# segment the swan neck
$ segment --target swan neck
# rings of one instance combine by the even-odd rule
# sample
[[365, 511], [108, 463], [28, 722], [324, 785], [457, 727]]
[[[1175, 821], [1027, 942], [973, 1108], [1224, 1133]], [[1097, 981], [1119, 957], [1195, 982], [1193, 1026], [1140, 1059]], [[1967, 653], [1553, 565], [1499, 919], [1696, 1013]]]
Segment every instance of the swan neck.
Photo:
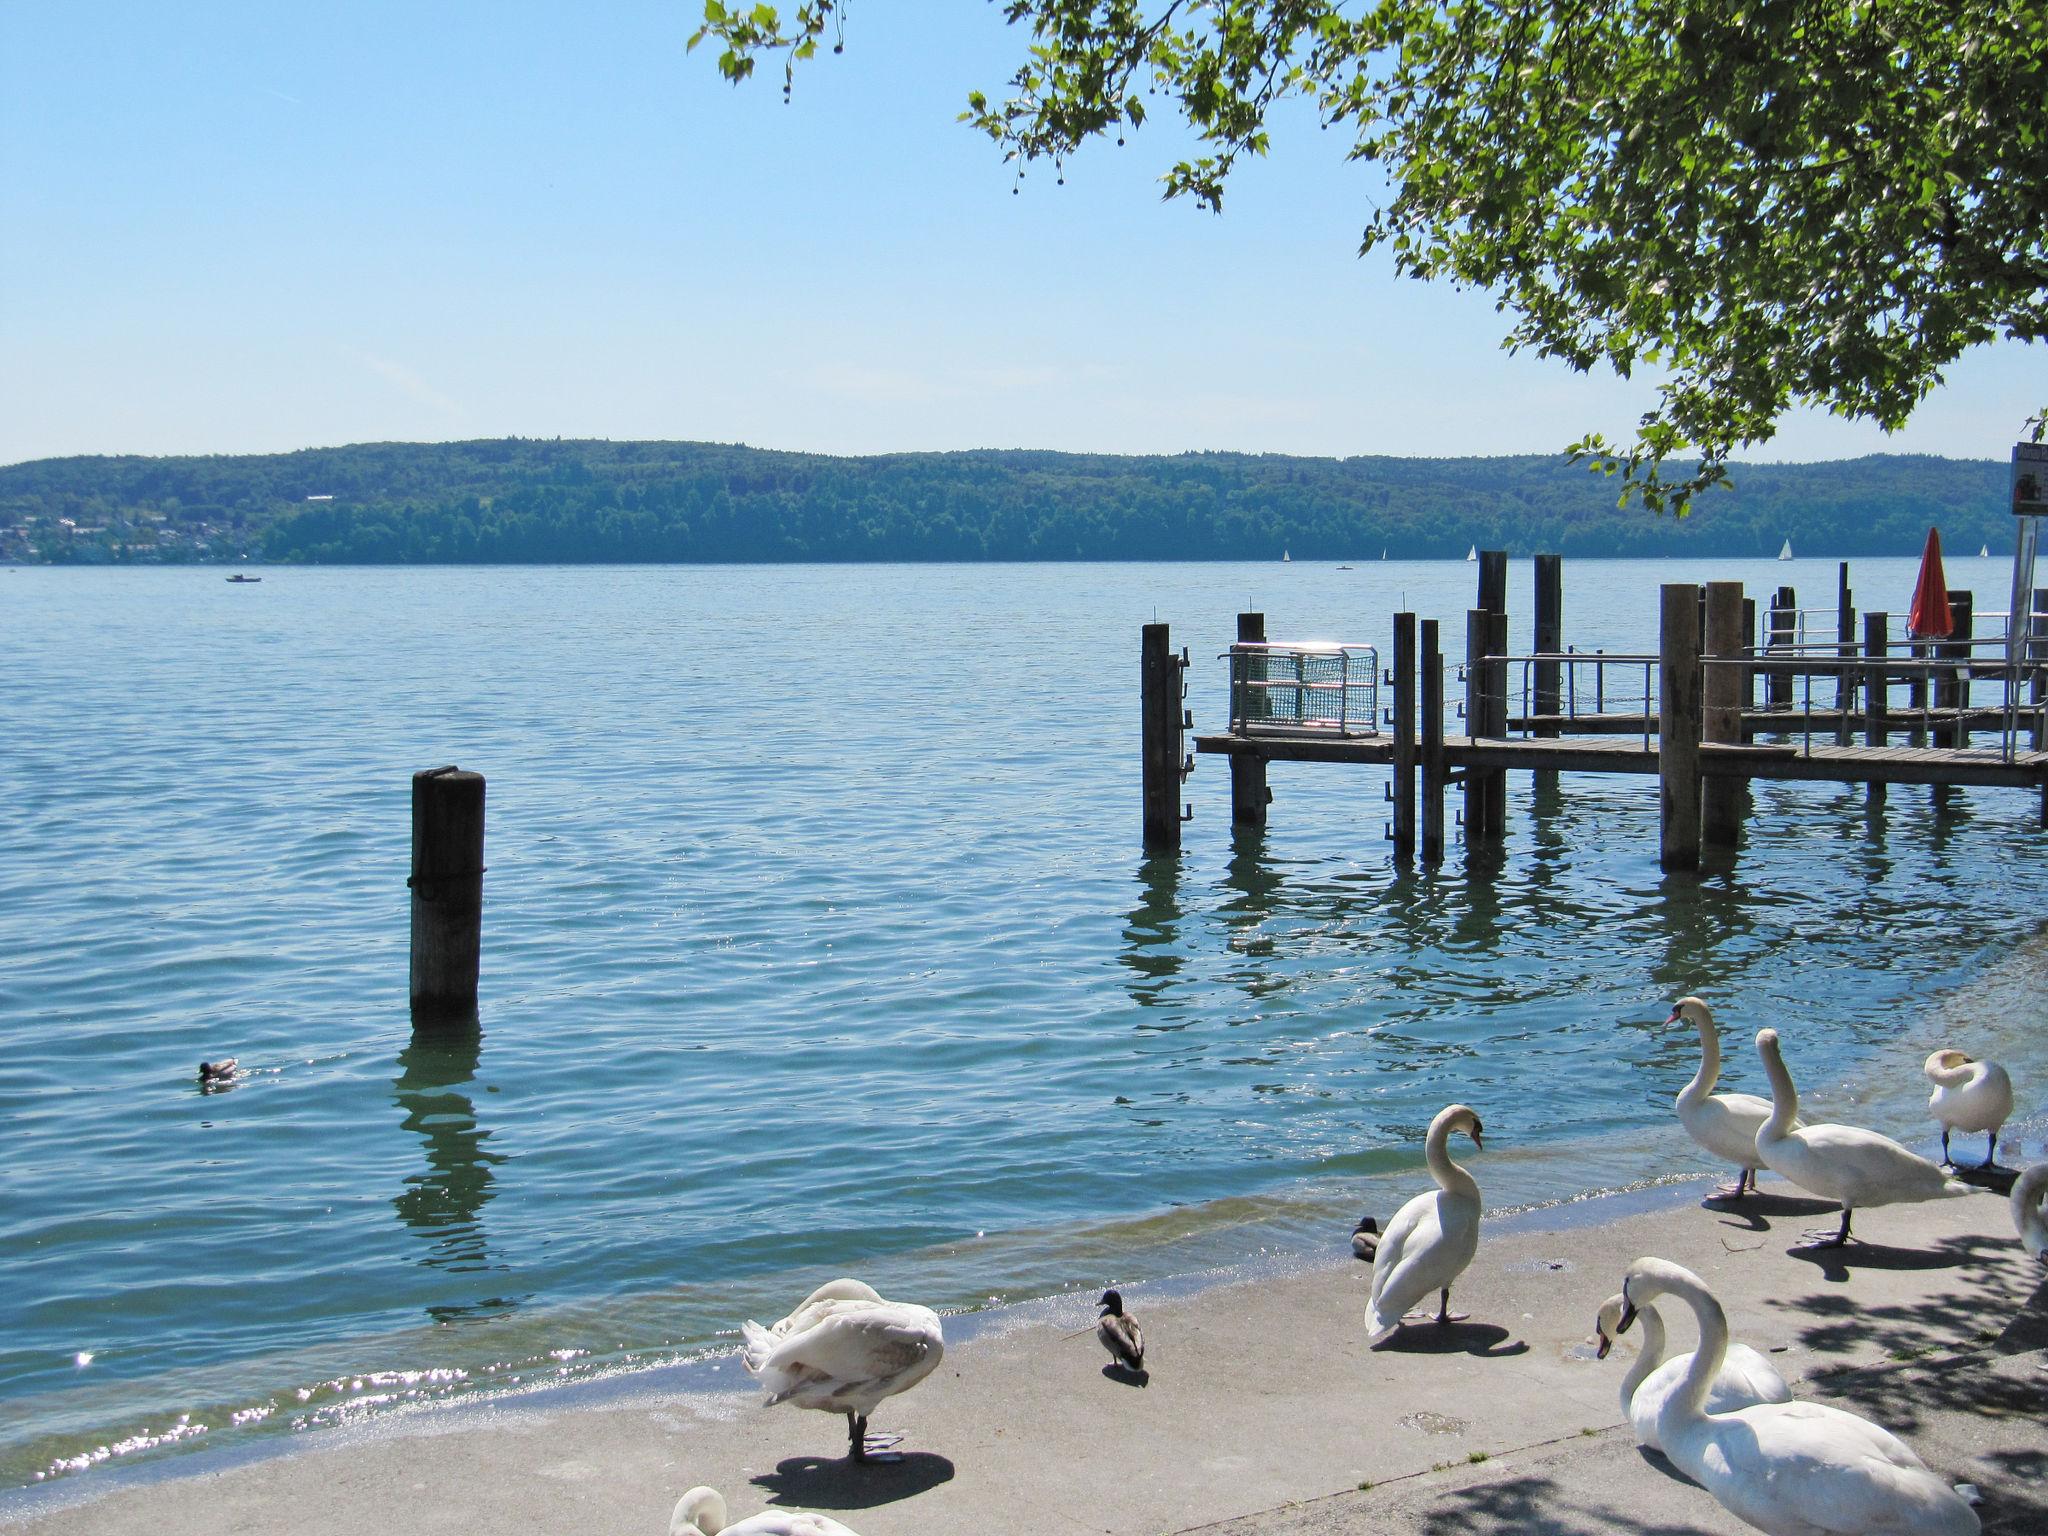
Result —
[[1926, 1068], [1926, 1075], [1939, 1086], [1946, 1088], [1956, 1088], [1965, 1086], [1972, 1080], [1974, 1063], [1967, 1063], [1953, 1068]]
[[1702, 1014], [1696, 1022], [1701, 1044], [1701, 1063], [1694, 1076], [1678, 1096], [1681, 1102], [1690, 1102], [1702, 1099], [1711, 1093], [1718, 1081], [1721, 1069], [1721, 1056], [1717, 1029], [1709, 1016]]
[[1717, 1299], [1702, 1286], [1688, 1279], [1674, 1276], [1667, 1283], [1666, 1289], [1690, 1305], [1698, 1322], [1699, 1341], [1675, 1400], [1686, 1418], [1696, 1418], [1703, 1414], [1706, 1400], [1724, 1362], [1728, 1340], [1728, 1331], [1725, 1313]]
[[1776, 1139], [1788, 1133], [1797, 1117], [1799, 1107], [1797, 1090], [1785, 1065], [1777, 1041], [1773, 1041], [1759, 1050], [1772, 1091], [1773, 1112], [1762, 1133]]
[[1638, 1309], [1638, 1323], [1642, 1331], [1642, 1343], [1636, 1358], [1623, 1379], [1622, 1394], [1625, 1408], [1630, 1403], [1637, 1388], [1663, 1363], [1666, 1347], [1666, 1335], [1661, 1317], [1654, 1304], [1647, 1304]]
[[1448, 1151], [1449, 1123], [1441, 1120], [1433, 1123], [1427, 1136], [1425, 1150], [1428, 1167], [1437, 1184], [1446, 1192], [1476, 1196], [1479, 1188], [1469, 1172], [1451, 1158]]

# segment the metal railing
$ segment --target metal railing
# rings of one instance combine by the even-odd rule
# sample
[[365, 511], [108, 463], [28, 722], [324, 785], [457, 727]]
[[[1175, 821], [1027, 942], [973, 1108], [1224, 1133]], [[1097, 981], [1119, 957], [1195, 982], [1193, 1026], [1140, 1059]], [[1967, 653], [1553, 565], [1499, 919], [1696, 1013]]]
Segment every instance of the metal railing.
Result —
[[1380, 673], [1378, 649], [1374, 646], [1311, 642], [1237, 642], [1219, 658], [1229, 662], [1230, 732], [1240, 735], [1280, 732], [1303, 732], [1349, 736], [1377, 736], [1380, 728]]

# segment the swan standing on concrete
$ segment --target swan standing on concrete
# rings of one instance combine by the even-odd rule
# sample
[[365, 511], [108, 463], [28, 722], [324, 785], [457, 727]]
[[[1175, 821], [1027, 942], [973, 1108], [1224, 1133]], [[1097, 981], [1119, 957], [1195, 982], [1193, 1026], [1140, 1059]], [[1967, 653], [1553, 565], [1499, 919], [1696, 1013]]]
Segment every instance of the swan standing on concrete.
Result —
[[1643, 1257], [1630, 1266], [1623, 1287], [1625, 1303], [1619, 1326], [1626, 1331], [1645, 1304], [1666, 1293], [1688, 1302], [1699, 1321], [1700, 1343], [1676, 1392], [1661, 1409], [1657, 1427], [1665, 1454], [1736, 1516], [1772, 1536], [1979, 1536], [1980, 1521], [1963, 1494], [1928, 1470], [1911, 1449], [1888, 1431], [1847, 1411], [1811, 1402], [1767, 1403], [1721, 1414], [1707, 1412], [1704, 1405], [1727, 1351], [1727, 1323], [1722, 1307], [1696, 1275], [1668, 1261]]
[[1771, 1103], [1752, 1094], [1718, 1094], [1713, 1091], [1720, 1075], [1721, 1059], [1718, 1031], [1709, 1006], [1696, 995], [1679, 999], [1665, 1024], [1684, 1021], [1697, 1029], [1702, 1047], [1701, 1065], [1691, 1081], [1679, 1092], [1674, 1101], [1675, 1113], [1688, 1134], [1715, 1157], [1738, 1166], [1735, 1184], [1718, 1187], [1711, 1198], [1734, 1199], [1754, 1190], [1755, 1173], [1762, 1165], [1756, 1149], [1756, 1133], [1770, 1116]]
[[2015, 1225], [2025, 1250], [2036, 1259], [2048, 1265], [2048, 1211], [2044, 1211], [2044, 1201], [2048, 1201], [2048, 1162], [2033, 1164], [2020, 1174], [2011, 1191], [2010, 1204]]
[[1773, 1089], [1773, 1114], [1757, 1134], [1756, 1149], [1764, 1165], [1804, 1189], [1843, 1205], [1840, 1229], [1821, 1246], [1841, 1246], [1849, 1242], [1851, 1218], [1857, 1208], [1972, 1194], [1969, 1186], [1949, 1179], [1942, 1169], [1889, 1138], [1869, 1130], [1833, 1123], [1797, 1127], [1798, 1094], [1782, 1058], [1777, 1031], [1767, 1028], [1756, 1035], [1756, 1045]]
[[1953, 1131], [1988, 1133], [1987, 1153], [1981, 1169], [1993, 1167], [1999, 1131], [2012, 1113], [2014, 1101], [2012, 1085], [2006, 1070], [1996, 1063], [1975, 1060], [1960, 1050], [1946, 1049], [1931, 1053], [1923, 1067], [1924, 1075], [1936, 1085], [1928, 1109], [1942, 1126], [1942, 1158], [1944, 1165], [1955, 1166], [1948, 1145]]
[[883, 1399], [909, 1389], [935, 1369], [943, 1356], [944, 1342], [939, 1317], [920, 1305], [885, 1301], [860, 1281], [838, 1280], [819, 1288], [789, 1316], [766, 1328], [750, 1320], [743, 1325], [743, 1366], [762, 1383], [770, 1407], [787, 1401], [800, 1407], [846, 1414], [850, 1456], [855, 1462], [900, 1459], [887, 1451], [901, 1436], [867, 1438], [867, 1417]]
[[673, 1511], [669, 1536], [759, 1536], [858, 1536], [849, 1527], [827, 1516], [800, 1511], [769, 1510], [727, 1525], [727, 1509], [721, 1494], [706, 1486], [696, 1486], [684, 1494]]
[[1410, 1199], [1396, 1214], [1378, 1243], [1368, 1309], [1369, 1344], [1377, 1344], [1395, 1333], [1411, 1309], [1433, 1291], [1441, 1293], [1435, 1321], [1441, 1325], [1464, 1318], [1448, 1312], [1449, 1289], [1475, 1255], [1481, 1214], [1480, 1191], [1469, 1173], [1449, 1158], [1447, 1143], [1452, 1131], [1464, 1131], [1482, 1151], [1482, 1123], [1472, 1108], [1454, 1104], [1440, 1111], [1429, 1126], [1425, 1148], [1428, 1167], [1439, 1189]]
[[[1643, 1326], [1643, 1341], [1639, 1355], [1622, 1379], [1620, 1395], [1623, 1410], [1640, 1444], [1661, 1451], [1656, 1422], [1664, 1406], [1678, 1390], [1694, 1356], [1690, 1352], [1665, 1360], [1665, 1327], [1654, 1303], [1644, 1302], [1635, 1311]], [[1757, 1351], [1740, 1343], [1729, 1345], [1723, 1364], [1711, 1382], [1705, 1406], [1709, 1413], [1721, 1413], [1761, 1403], [1790, 1402], [1791, 1390], [1779, 1372]], [[1626, 1306], [1624, 1296], [1614, 1295], [1601, 1306], [1596, 1323], [1597, 1358], [1607, 1358]]]

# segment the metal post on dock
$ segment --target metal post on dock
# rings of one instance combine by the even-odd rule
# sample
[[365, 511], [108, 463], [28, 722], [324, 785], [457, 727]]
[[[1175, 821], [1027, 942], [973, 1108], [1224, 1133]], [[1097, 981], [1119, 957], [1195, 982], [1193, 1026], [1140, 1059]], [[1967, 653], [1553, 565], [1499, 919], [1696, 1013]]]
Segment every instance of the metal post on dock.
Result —
[[1168, 624], [1151, 622], [1142, 628], [1142, 783], [1144, 847], [1148, 853], [1177, 853], [1181, 846], [1181, 807], [1179, 793], [1183, 775], [1182, 733], [1184, 724], [1182, 678], [1185, 662], [1172, 650]]
[[1699, 747], [1702, 722], [1700, 647], [1697, 586], [1687, 583], [1669, 583], [1661, 587], [1658, 743], [1661, 810], [1660, 821], [1660, 866], [1667, 871], [1698, 868], [1700, 852], [1701, 812]]
[[1446, 759], [1444, 740], [1444, 682], [1439, 620], [1426, 618], [1420, 622], [1420, 664], [1419, 668], [1421, 729], [1420, 762], [1422, 777], [1421, 826], [1421, 853], [1424, 864], [1441, 864], [1445, 847], [1445, 810], [1444, 803]]
[[[1887, 744], [1888, 734], [1885, 719], [1890, 689], [1886, 666], [1888, 654], [1888, 613], [1866, 613], [1863, 617], [1863, 649], [1866, 657], [1875, 658], [1875, 664], [1867, 669], [1865, 684], [1865, 743], [1867, 747], [1880, 748]], [[1867, 785], [1867, 804], [1872, 807], [1881, 807], [1887, 798], [1884, 782], [1873, 778]]]
[[1848, 664], [1856, 652], [1855, 610], [1849, 580], [1849, 562], [1843, 561], [1839, 563], [1837, 605], [1837, 655], [1841, 664], [1838, 675], [1837, 706], [1840, 716], [1837, 727], [1837, 745], [1848, 746], [1853, 738], [1851, 719], [1856, 691], [1855, 669]]
[[[1742, 739], [1742, 690], [1746, 642], [1742, 631], [1743, 587], [1741, 582], [1723, 581], [1705, 584], [1704, 652], [1709, 662], [1703, 669], [1701, 738], [1704, 742], [1739, 744]], [[1701, 785], [1701, 837], [1704, 847], [1732, 849], [1738, 843], [1746, 783], [1740, 778], [1705, 775]]]
[[1408, 862], [1415, 856], [1416, 830], [1415, 804], [1417, 755], [1416, 736], [1416, 614], [1402, 611], [1394, 616], [1393, 642], [1394, 686], [1392, 789], [1394, 797], [1393, 836], [1396, 859]]
[[449, 766], [416, 772], [413, 776], [409, 996], [416, 1023], [429, 1018], [473, 1016], [477, 1008], [480, 965], [480, 934], [486, 788], [484, 775]]
[[[2029, 617], [2030, 655], [2033, 667], [2030, 701], [2033, 707], [2032, 749], [2039, 752], [2044, 746], [2044, 706], [2048, 706], [2048, 589], [2035, 588], [2032, 595]], [[2043, 815], [2048, 818], [2048, 783], [2044, 783]]]
[[[1232, 822], [1234, 827], [1263, 828], [1267, 822], [1267, 808], [1271, 799], [1267, 778], [1267, 765], [1264, 758], [1241, 754], [1230, 757]], [[1236, 620], [1237, 642], [1261, 644], [1267, 639], [1263, 612], [1240, 612]], [[1233, 713], [1233, 724], [1262, 712], [1263, 695], [1258, 690], [1242, 686]], [[1241, 665], [1247, 678], [1264, 678], [1264, 660], [1247, 659], [1232, 668], [1235, 677]]]

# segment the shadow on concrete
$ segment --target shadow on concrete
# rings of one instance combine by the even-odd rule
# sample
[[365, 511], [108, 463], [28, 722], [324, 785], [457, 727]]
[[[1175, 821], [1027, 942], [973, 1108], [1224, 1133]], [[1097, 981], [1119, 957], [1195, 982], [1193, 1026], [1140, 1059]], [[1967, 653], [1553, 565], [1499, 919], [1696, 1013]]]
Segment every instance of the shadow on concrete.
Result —
[[1817, 1266], [1828, 1283], [1845, 1283], [1856, 1270], [1904, 1272], [1969, 1269], [1985, 1250], [1994, 1250], [2002, 1257], [2011, 1246], [1978, 1236], [1948, 1239], [1927, 1248], [1901, 1248], [1854, 1239], [1842, 1247], [1828, 1246], [1819, 1241], [1799, 1242], [1786, 1250], [1788, 1256]]
[[1497, 1325], [1467, 1321], [1444, 1324], [1427, 1321], [1416, 1323], [1404, 1323], [1392, 1336], [1372, 1347], [1376, 1351], [1399, 1353], [1432, 1354], [1464, 1353], [1484, 1358], [1500, 1358], [1528, 1353], [1529, 1345], [1520, 1339], [1508, 1344], [1509, 1331]]
[[1565, 1496], [1557, 1483], [1545, 1477], [1527, 1476], [1449, 1490], [1423, 1514], [1421, 1529], [1431, 1536], [1526, 1536], [1537, 1532], [1547, 1536], [1612, 1536], [1616, 1532], [1628, 1532], [1635, 1536], [1713, 1536], [1710, 1528], [1688, 1522], [1646, 1521], [1626, 1506], [1575, 1502]]
[[843, 1510], [872, 1508], [909, 1498], [954, 1479], [955, 1465], [944, 1456], [923, 1452], [907, 1452], [899, 1462], [856, 1462], [843, 1458], [793, 1457], [782, 1460], [773, 1472], [759, 1475], [750, 1480], [769, 1495], [769, 1504]]
[[1119, 1362], [1112, 1362], [1103, 1366], [1101, 1374], [1106, 1378], [1123, 1385], [1142, 1388], [1149, 1385], [1149, 1371], [1143, 1369], [1133, 1370]]
[[1737, 1199], [1709, 1196], [1701, 1201], [1701, 1206], [1728, 1219], [1721, 1224], [1752, 1232], [1767, 1232], [1773, 1229], [1769, 1217], [1807, 1217], [1840, 1210], [1835, 1202], [1804, 1196], [1790, 1196], [1771, 1193], [1753, 1193]]

